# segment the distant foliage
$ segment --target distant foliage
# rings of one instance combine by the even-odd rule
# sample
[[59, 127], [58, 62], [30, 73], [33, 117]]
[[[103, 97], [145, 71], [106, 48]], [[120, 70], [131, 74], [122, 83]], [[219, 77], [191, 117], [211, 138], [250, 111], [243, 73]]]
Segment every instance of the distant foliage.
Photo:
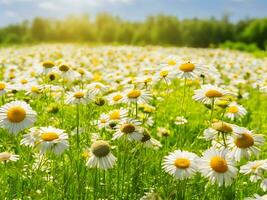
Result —
[[11, 44], [38, 42], [91, 42], [129, 44], [143, 45], [147, 44], [156, 45], [170, 45], [181, 46], [202, 47], [217, 46], [228, 41], [233, 42], [240, 42], [243, 44], [252, 44], [256, 48], [265, 49], [267, 42], [267, 18], [261, 19], [250, 19], [244, 20], [234, 23], [230, 22], [227, 16], [219, 20], [214, 18], [206, 19], [188, 19], [180, 20], [174, 16], [159, 15], [147, 17], [146, 21], [140, 22], [135, 22], [123, 20], [119, 18], [106, 13], [102, 13], [91, 19], [88, 15], [74, 16], [70, 16], [62, 20], [48, 19], [38, 17], [30, 22], [26, 21], [20, 24], [12, 25], [0, 29], [0, 43]]

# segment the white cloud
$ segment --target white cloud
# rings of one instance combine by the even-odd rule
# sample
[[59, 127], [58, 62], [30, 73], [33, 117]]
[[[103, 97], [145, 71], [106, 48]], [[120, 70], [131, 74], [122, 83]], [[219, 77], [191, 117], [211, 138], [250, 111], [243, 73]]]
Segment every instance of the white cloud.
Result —
[[17, 17], [18, 16], [16, 12], [9, 10], [10, 11], [5, 11], [5, 15], [8, 17]]
[[43, 9], [48, 10], [55, 11], [60, 9], [60, 7], [53, 2], [51, 1], [46, 1], [39, 3], [39, 5], [38, 6]]

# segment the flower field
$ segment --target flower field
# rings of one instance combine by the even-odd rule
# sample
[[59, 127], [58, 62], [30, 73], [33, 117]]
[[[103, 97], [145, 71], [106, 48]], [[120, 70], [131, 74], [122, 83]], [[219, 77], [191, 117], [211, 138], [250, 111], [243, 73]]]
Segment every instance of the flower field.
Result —
[[84, 45], [57, 44], [0, 48], [0, 55], [0, 199], [96, 199], [163, 200], [174, 199], [181, 200], [216, 199], [225, 200], [238, 199], [262, 200], [267, 199], [267, 158], [265, 139], [267, 127], [267, 60], [263, 58], [256, 58], [249, 54], [226, 50], [214, 49], [114, 46], [100, 46], [92, 47]]

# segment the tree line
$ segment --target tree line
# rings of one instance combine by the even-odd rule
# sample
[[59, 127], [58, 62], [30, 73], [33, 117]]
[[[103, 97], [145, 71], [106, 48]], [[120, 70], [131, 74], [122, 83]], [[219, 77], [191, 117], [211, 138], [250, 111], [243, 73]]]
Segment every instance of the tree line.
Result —
[[37, 17], [31, 21], [25, 21], [21, 23], [9, 25], [0, 29], [0, 43], [5, 44], [15, 44], [41, 42], [85, 42], [108, 43], [143, 45], [151, 44], [152, 45], [170, 45], [181, 46], [202, 47], [217, 46], [223, 43], [229, 42], [239, 42], [247, 44], [252, 44], [258, 48], [265, 49], [267, 45], [267, 18], [255, 19], [247, 19], [236, 22], [231, 22], [228, 16], [225, 16], [220, 19], [213, 18], [205, 19], [180, 19], [175, 16], [169, 16], [161, 14], [147, 17], [143, 22], [134, 22], [125, 20], [107, 13], [100, 13], [93, 19], [87, 15], [73, 16], [69, 16], [61, 20]]

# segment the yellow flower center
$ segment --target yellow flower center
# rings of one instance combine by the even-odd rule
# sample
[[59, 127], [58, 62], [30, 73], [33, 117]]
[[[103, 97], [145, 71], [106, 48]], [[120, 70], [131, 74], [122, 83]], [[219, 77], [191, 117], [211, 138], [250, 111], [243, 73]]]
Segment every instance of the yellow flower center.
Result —
[[110, 151], [110, 147], [108, 143], [108, 142], [100, 140], [99, 140], [95, 142], [94, 142], [91, 147], [92, 149], [93, 154], [98, 157], [104, 157], [108, 155]]
[[135, 130], [135, 126], [132, 124], [130, 124], [126, 123], [128, 124], [123, 124], [121, 128], [121, 131], [126, 134], [130, 134], [134, 132]]
[[40, 93], [40, 91], [38, 87], [34, 86], [32, 86], [31, 89], [32, 92], [36, 93]]
[[242, 148], [246, 148], [250, 147], [254, 145], [254, 141], [253, 137], [249, 134], [245, 133], [243, 134], [242, 135], [242, 136], [238, 138], [234, 141], [237, 147]]
[[237, 113], [239, 111], [237, 106], [230, 106], [228, 109], [229, 112], [232, 113]]
[[152, 81], [152, 78], [150, 76], [148, 79], [147, 77], [144, 81], [144, 83], [148, 83]]
[[205, 96], [211, 98], [221, 97], [224, 95], [222, 93], [216, 90], [210, 89], [212, 90], [208, 90], [205, 94]]
[[51, 68], [55, 66], [55, 64], [54, 63], [50, 61], [45, 61], [47, 62], [43, 62], [42, 66], [45, 68]]
[[2, 152], [4, 153], [0, 153], [0, 161], [4, 161], [9, 160], [9, 159], [11, 156], [11, 154], [6, 152]]
[[127, 94], [128, 98], [137, 98], [141, 95], [141, 91], [139, 90], [134, 89], [132, 90]]
[[254, 171], [256, 171], [261, 165], [261, 163], [257, 163], [250, 168]]
[[166, 63], [169, 63], [167, 64], [173, 66], [176, 65], [176, 61], [174, 60], [170, 60]]
[[18, 123], [23, 121], [26, 117], [26, 111], [20, 106], [16, 106], [9, 108], [9, 110], [7, 112], [7, 117], [10, 122], [14, 123]]
[[96, 84], [95, 87], [97, 89], [101, 89], [102, 88], [100, 84]]
[[43, 133], [41, 136], [41, 139], [45, 141], [51, 141], [55, 140], [59, 138], [59, 135], [57, 133], [53, 132], [45, 132], [47, 133]]
[[116, 120], [120, 119], [120, 111], [119, 110], [115, 110], [117, 111], [113, 111], [110, 115], [109, 118], [112, 120]]
[[11, 154], [6, 152], [2, 152], [4, 153], [0, 153], [0, 161], [4, 161], [9, 160], [9, 159], [11, 156]]
[[6, 84], [1, 82], [0, 83], [0, 90], [4, 90], [6, 88]]
[[100, 74], [95, 74], [94, 73], [93, 78], [95, 81], [100, 81], [102, 78]]
[[116, 102], [122, 99], [124, 97], [122, 95], [118, 94], [113, 96], [113, 101], [117, 101]]
[[164, 70], [160, 72], [160, 76], [164, 78], [164, 77], [168, 76], [169, 72], [170, 71]]
[[78, 74], [79, 72], [82, 76], [83, 75], [85, 74], [85, 70], [81, 68], [78, 69]]
[[177, 159], [176, 159], [174, 164], [177, 168], [184, 169], [185, 169], [189, 168], [190, 164], [190, 160], [189, 160], [185, 158], [179, 158]]
[[224, 122], [220, 121], [218, 122], [216, 122], [212, 123], [211, 127], [216, 130], [220, 132], [227, 133], [231, 133], [233, 131], [232, 127], [228, 124]]
[[228, 166], [226, 160], [223, 158], [219, 156], [215, 156], [211, 159], [210, 164], [211, 168], [215, 171], [219, 173], [224, 173], [228, 170]]
[[75, 98], [80, 99], [84, 97], [85, 95], [85, 93], [83, 92], [76, 92], [74, 95]]
[[10, 79], [14, 79], [16, 77], [14, 72], [10, 72], [9, 77]]
[[101, 124], [102, 123], [106, 123], [107, 122], [106, 119], [100, 119]]
[[20, 83], [23, 84], [27, 84], [28, 82], [28, 80], [24, 79], [20, 80]]
[[59, 70], [63, 72], [65, 72], [69, 71], [70, 67], [64, 64], [60, 66], [59, 65]]
[[195, 65], [192, 63], [188, 62], [188, 63], [181, 64], [179, 68], [181, 71], [186, 72], [191, 72], [195, 69]]

